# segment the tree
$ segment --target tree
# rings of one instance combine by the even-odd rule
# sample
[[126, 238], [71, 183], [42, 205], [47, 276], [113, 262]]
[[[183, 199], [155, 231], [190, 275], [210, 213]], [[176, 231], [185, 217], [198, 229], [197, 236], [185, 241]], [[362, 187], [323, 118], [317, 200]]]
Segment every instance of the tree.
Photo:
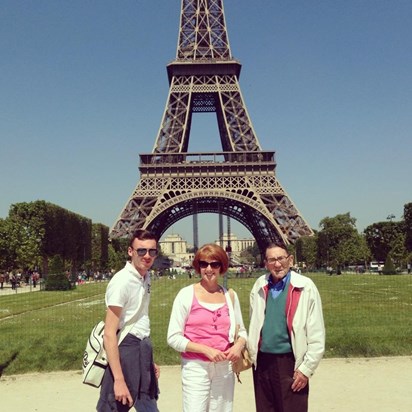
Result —
[[405, 237], [404, 222], [379, 222], [368, 226], [364, 231], [366, 240], [369, 248], [374, 258], [378, 261], [385, 261], [389, 253], [395, 258], [395, 261], [400, 262], [406, 254], [405, 246]]
[[12, 238], [16, 246], [16, 263], [23, 268], [33, 268], [43, 262], [42, 273], [47, 273], [48, 258], [58, 255], [71, 266], [73, 272], [77, 271], [77, 266], [86, 260], [90, 260], [91, 254], [91, 220], [45, 201], [36, 201], [28, 203], [18, 203], [11, 206], [9, 216], [12, 226]]
[[318, 257], [320, 262], [324, 265], [331, 265], [339, 268], [343, 265], [356, 264], [363, 262], [369, 257], [369, 252], [364, 238], [358, 232], [356, 228], [356, 219], [350, 216], [349, 212], [345, 214], [339, 214], [332, 218], [328, 217], [321, 220], [320, 225], [321, 229], [318, 234]]
[[107, 226], [100, 224], [92, 224], [92, 270], [95, 271], [100, 270], [107, 271], [109, 258], [108, 252], [109, 234], [109, 229]]
[[127, 259], [128, 259], [127, 250], [128, 240], [124, 238], [120, 238], [118, 239], [111, 239], [111, 240], [108, 246], [108, 267], [111, 272], [116, 272], [123, 268]]
[[6, 271], [10, 271], [14, 267], [17, 260], [16, 249], [17, 251], [17, 243], [18, 241], [16, 236], [14, 236], [12, 223], [9, 218], [4, 219], [0, 219], [0, 270]]
[[298, 239], [295, 245], [297, 263], [304, 263], [308, 269], [312, 269], [316, 267], [318, 251], [318, 236], [316, 232], [314, 236], [305, 236]]
[[410, 253], [412, 252], [412, 203], [409, 203], [404, 205], [404, 216], [405, 242], [405, 246], [406, 250]]
[[240, 255], [244, 263], [251, 264], [259, 265], [260, 263], [261, 257], [259, 248], [256, 242], [254, 242], [253, 245], [246, 248], [242, 251]]
[[15, 204], [10, 207], [9, 217], [10, 225], [10, 240], [14, 246], [15, 254], [15, 265], [22, 268], [24, 270], [37, 268], [41, 266], [43, 250], [42, 243], [44, 236], [44, 229], [43, 225], [44, 213], [39, 202], [33, 202], [31, 203], [21, 203]]

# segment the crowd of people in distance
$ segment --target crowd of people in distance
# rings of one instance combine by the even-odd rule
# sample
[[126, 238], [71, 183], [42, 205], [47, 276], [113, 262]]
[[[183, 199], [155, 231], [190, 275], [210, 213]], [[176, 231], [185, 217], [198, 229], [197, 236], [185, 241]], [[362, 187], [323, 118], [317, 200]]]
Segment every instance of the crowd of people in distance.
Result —
[[29, 285], [36, 289], [40, 279], [40, 274], [36, 271], [29, 271], [23, 274], [20, 270], [13, 270], [11, 271], [7, 271], [3, 273], [0, 273], [0, 290], [6, 288], [4, 287], [10, 286], [12, 290], [17, 290], [18, 287]]
[[[42, 274], [38, 271], [28, 270], [24, 272], [21, 270], [12, 270], [10, 271], [0, 272], [0, 290], [6, 288], [10, 288], [17, 291], [18, 288], [28, 286], [36, 288], [43, 279]], [[69, 270], [64, 273], [70, 281], [78, 285], [81, 285], [87, 282], [94, 282], [109, 281], [115, 272], [109, 273], [101, 272], [99, 271], [87, 273], [86, 271], [82, 271], [76, 274], [72, 274]]]

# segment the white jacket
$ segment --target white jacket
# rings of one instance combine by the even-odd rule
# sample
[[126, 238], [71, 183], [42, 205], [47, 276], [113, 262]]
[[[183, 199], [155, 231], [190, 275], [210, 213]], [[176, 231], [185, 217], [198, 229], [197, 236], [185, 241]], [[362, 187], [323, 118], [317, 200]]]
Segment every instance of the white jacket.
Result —
[[[295, 370], [298, 369], [307, 377], [311, 377], [319, 364], [323, 356], [325, 348], [325, 331], [320, 294], [312, 280], [291, 270], [291, 275], [286, 306], [286, 315], [289, 333], [291, 338], [291, 344], [295, 359]], [[266, 300], [268, 292], [268, 279], [271, 274], [266, 274], [257, 279], [252, 289], [250, 296], [250, 321], [248, 347], [251, 358], [255, 366], [257, 365], [257, 356], [259, 348], [266, 307]]]
[[[189, 340], [184, 335], [185, 325], [191, 309], [194, 295], [194, 285], [190, 285], [181, 289], [177, 295], [174, 301], [169, 323], [167, 338], [168, 345], [179, 352], [185, 352]], [[228, 291], [224, 288], [227, 304], [229, 309], [230, 325], [228, 340], [231, 344], [234, 340], [236, 325], [240, 324], [239, 336], [247, 340], [247, 333], [244, 325], [239, 302], [236, 292], [234, 292], [234, 309]]]

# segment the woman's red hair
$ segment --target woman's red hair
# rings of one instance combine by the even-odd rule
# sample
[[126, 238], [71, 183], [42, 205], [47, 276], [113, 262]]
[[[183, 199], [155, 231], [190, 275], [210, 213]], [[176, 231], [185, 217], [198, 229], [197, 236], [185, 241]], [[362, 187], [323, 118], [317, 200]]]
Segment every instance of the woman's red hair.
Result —
[[228, 270], [229, 264], [229, 260], [227, 254], [223, 248], [216, 244], [206, 244], [199, 248], [195, 255], [192, 265], [197, 273], [200, 274], [200, 270], [199, 263], [200, 260], [210, 260], [217, 261], [221, 263], [221, 268], [220, 273], [223, 274]]

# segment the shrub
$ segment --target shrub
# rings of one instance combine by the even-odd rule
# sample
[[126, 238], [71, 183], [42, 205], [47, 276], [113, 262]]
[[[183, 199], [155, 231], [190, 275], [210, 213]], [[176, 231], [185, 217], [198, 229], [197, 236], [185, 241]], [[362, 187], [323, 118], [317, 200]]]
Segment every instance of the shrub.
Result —
[[384, 266], [382, 272], [385, 275], [394, 275], [396, 274], [396, 270], [391, 257], [389, 253], [386, 258]]
[[45, 285], [45, 290], [50, 291], [66, 291], [72, 289], [72, 285], [70, 281], [65, 274], [59, 273], [61, 274], [49, 274], [46, 280]]

